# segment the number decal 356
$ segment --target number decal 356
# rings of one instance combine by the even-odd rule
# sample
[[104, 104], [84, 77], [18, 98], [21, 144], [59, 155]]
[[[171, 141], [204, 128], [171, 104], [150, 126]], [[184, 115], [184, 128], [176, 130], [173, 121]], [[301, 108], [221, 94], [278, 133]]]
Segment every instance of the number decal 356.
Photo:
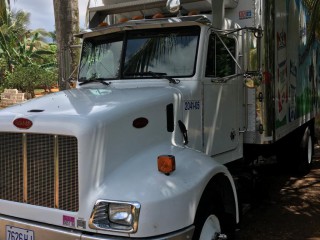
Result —
[[194, 101], [185, 101], [184, 104], [184, 110], [188, 111], [193, 110], [200, 110], [200, 101], [196, 101], [198, 100]]

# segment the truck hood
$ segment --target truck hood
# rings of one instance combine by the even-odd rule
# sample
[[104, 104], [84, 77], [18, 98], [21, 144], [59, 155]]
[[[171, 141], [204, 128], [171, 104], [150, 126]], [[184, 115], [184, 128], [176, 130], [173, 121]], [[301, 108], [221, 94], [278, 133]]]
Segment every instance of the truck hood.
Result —
[[3, 110], [2, 112], [9, 112], [29, 115], [33, 112], [40, 112], [39, 110], [45, 114], [53, 114], [76, 115], [88, 116], [93, 113], [113, 108], [117, 106], [134, 102], [148, 102], [148, 99], [156, 97], [159, 95], [168, 95], [168, 90], [163, 88], [140, 88], [118, 89], [112, 88], [83, 88], [77, 89], [67, 90], [49, 94], [41, 97], [30, 100], [22, 104], [9, 107]]
[[[6, 119], [0, 129], [8, 131], [20, 131], [13, 125], [13, 121], [18, 118], [26, 118], [32, 121], [33, 125], [28, 131], [43, 133], [65, 134], [76, 135], [83, 131], [93, 128], [95, 124], [101, 124], [101, 122], [115, 121], [120, 118], [124, 117], [133, 121], [137, 117], [146, 117], [150, 109], [160, 104], [164, 111], [167, 104], [173, 103], [174, 95], [179, 94], [176, 89], [169, 87], [151, 87], [122, 89], [103, 87], [97, 88], [87, 87], [85, 88], [68, 90], [50, 94], [42, 97], [30, 100], [28, 102], [3, 109], [0, 113], [1, 117]], [[57, 126], [56, 122], [63, 122], [63, 126], [61, 125]]]

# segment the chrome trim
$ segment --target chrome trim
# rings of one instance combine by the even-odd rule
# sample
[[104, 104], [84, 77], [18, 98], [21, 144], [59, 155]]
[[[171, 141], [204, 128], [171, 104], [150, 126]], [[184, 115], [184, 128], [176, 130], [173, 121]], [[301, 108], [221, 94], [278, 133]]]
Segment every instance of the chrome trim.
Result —
[[59, 152], [58, 141], [58, 137], [56, 134], [54, 137], [54, 204], [55, 208], [59, 208]]
[[23, 188], [23, 202], [26, 203], [28, 202], [28, 168], [27, 163], [28, 165], [27, 154], [27, 137], [25, 133], [22, 135], [23, 153]]
[[[94, 206], [89, 222], [89, 227], [93, 229], [102, 230], [104, 230], [116, 232], [133, 233], [137, 232], [138, 228], [138, 224], [140, 211], [141, 207], [140, 203], [136, 202], [112, 201], [114, 200], [97, 200]], [[127, 229], [124, 228], [128, 226], [123, 226], [119, 224], [112, 223], [109, 219], [108, 213], [108, 209], [110, 204], [119, 204], [128, 205], [132, 206], [133, 224]], [[98, 225], [99, 224], [95, 222], [97, 221], [101, 221], [102, 223]], [[117, 229], [116, 226], [117, 226], [121, 227]], [[122, 229], [120, 228], [123, 227]]]
[[[7, 225], [30, 230], [35, 232], [35, 239], [52, 239], [75, 240], [125, 240], [125, 239], [129, 240], [130, 238], [110, 236], [110, 235], [97, 234], [88, 232], [84, 232], [76, 229], [71, 229], [59, 227], [51, 225], [47, 225], [42, 223], [38, 223], [1, 215], [0, 216], [0, 229], [2, 229], [0, 232], [0, 239], [6, 239], [5, 232], [5, 228]], [[165, 235], [152, 237], [146, 239], [161, 240], [179, 240], [192, 239], [194, 231], [194, 226], [191, 226], [184, 229], [171, 233]]]

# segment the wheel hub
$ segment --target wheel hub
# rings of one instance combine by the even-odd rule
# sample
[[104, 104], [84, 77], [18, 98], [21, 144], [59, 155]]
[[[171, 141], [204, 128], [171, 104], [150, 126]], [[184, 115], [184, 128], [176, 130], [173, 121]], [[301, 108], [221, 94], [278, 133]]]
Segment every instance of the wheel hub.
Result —
[[216, 233], [215, 237], [211, 240], [227, 240], [228, 239], [227, 235], [219, 233]]
[[221, 234], [221, 231], [219, 219], [214, 215], [210, 215], [206, 220], [202, 229], [199, 240], [228, 240], [227, 235], [223, 234]]

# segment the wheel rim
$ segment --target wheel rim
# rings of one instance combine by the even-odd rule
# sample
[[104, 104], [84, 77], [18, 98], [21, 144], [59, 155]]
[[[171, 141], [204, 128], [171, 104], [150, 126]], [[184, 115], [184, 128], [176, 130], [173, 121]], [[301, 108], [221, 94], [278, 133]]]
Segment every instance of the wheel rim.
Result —
[[221, 229], [220, 228], [220, 224], [218, 218], [214, 215], [210, 215], [206, 220], [201, 231], [200, 237], [199, 240], [209, 240], [216, 239], [217, 235], [220, 234]]
[[311, 164], [312, 160], [312, 149], [313, 151], [312, 146], [312, 140], [310, 135], [308, 138], [307, 154], [307, 160], [309, 165]]

